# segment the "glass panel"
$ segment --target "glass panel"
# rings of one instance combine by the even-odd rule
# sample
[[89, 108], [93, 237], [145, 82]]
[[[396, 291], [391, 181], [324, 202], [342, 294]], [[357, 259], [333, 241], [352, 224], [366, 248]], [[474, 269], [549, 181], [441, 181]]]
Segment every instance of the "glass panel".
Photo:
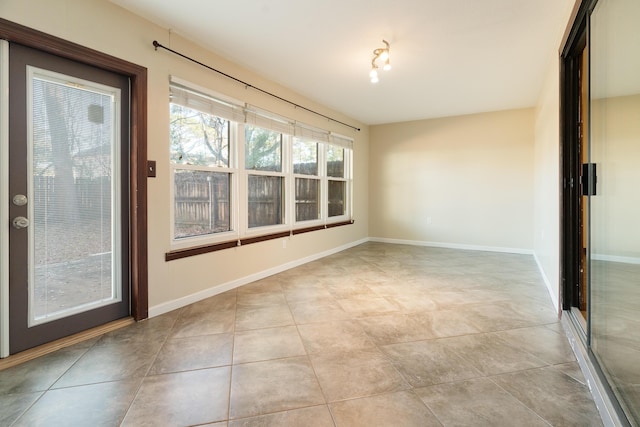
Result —
[[296, 221], [301, 221], [314, 220], [319, 218], [319, 210], [320, 206], [319, 199], [319, 180], [315, 179], [296, 178]]
[[328, 180], [328, 216], [330, 217], [344, 215], [345, 213], [345, 208], [346, 182], [342, 181], [336, 181]]
[[591, 23], [591, 162], [597, 165], [597, 195], [590, 197], [591, 241], [590, 251], [591, 267], [590, 285], [591, 289], [591, 347], [615, 394], [634, 425], [640, 424], [640, 341], [640, 233], [637, 223], [640, 213], [640, 142], [640, 55], [637, 25], [640, 20], [640, 3], [636, 0], [600, 0], [593, 13]]
[[293, 163], [294, 173], [298, 174], [313, 175], [318, 175], [318, 144], [315, 142], [310, 142], [294, 138], [293, 143]]
[[245, 125], [245, 168], [248, 170], [256, 170], [276, 172], [281, 172], [281, 168], [282, 159], [281, 155], [282, 151], [282, 134], [261, 128], [249, 125]]
[[175, 164], [184, 164], [214, 167], [229, 167], [229, 121], [224, 119], [176, 104], [170, 103], [170, 154], [171, 162]]
[[344, 178], [344, 149], [339, 147], [329, 145], [327, 148], [327, 176], [332, 177], [340, 178]]
[[272, 225], [283, 224], [283, 188], [284, 178], [275, 176], [248, 175], [248, 222], [250, 228]]
[[174, 235], [175, 239], [231, 231], [230, 208], [231, 174], [222, 172], [197, 171], [193, 170], [175, 170], [174, 177]]
[[116, 210], [114, 190], [118, 188], [119, 172], [114, 166], [118, 151], [118, 129], [119, 90], [100, 87], [88, 82], [30, 69], [31, 100], [29, 137], [31, 202], [30, 207], [33, 226], [29, 228], [30, 238], [30, 326], [109, 304], [120, 300], [120, 280], [113, 270], [118, 263], [119, 255], [114, 237], [118, 235], [118, 226], [113, 214]]

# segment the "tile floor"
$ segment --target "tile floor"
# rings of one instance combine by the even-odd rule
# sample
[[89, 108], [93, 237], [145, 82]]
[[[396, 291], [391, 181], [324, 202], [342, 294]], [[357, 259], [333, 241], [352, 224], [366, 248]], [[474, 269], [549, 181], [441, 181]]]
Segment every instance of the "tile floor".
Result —
[[640, 275], [640, 265], [636, 264], [596, 260], [591, 260], [591, 303], [592, 345], [601, 367], [619, 401], [630, 419], [632, 425], [640, 426], [640, 345]]
[[0, 372], [0, 426], [174, 426], [203, 425], [220, 427], [268, 426], [601, 426], [600, 418], [531, 256], [371, 243], [367, 243], [336, 254], [46, 356]]

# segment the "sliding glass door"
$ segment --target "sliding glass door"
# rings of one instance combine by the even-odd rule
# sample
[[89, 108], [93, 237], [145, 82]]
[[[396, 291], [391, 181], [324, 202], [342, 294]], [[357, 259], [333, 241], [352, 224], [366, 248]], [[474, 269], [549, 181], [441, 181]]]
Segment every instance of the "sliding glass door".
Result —
[[590, 163], [597, 166], [596, 194], [590, 197], [590, 335], [591, 349], [618, 400], [629, 417], [640, 424], [640, 308], [640, 51], [640, 0], [600, 0], [592, 12], [590, 22]]

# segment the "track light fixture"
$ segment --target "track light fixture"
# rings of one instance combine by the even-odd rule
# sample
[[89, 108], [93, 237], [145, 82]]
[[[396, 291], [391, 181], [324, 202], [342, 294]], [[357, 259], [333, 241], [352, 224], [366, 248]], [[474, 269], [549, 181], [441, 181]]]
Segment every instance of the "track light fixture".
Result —
[[373, 57], [371, 63], [372, 66], [369, 75], [372, 83], [376, 83], [379, 81], [378, 74], [378, 67], [379, 69], [378, 61], [383, 63], [382, 68], [385, 72], [391, 69], [390, 61], [389, 57], [390, 45], [386, 40], [382, 40], [386, 47], [374, 49], [373, 53]]

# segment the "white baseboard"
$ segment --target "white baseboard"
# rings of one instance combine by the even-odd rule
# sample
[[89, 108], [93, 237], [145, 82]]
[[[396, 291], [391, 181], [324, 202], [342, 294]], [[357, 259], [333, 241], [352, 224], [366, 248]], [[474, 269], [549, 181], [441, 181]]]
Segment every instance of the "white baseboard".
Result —
[[559, 315], [561, 310], [558, 293], [559, 289], [554, 290], [552, 285], [542, 266], [542, 265], [535, 251], [533, 255], [535, 260], [546, 287], [554, 305]]
[[591, 257], [592, 260], [603, 261], [622, 263], [629, 264], [634, 264], [636, 265], [640, 264], [640, 258], [610, 255], [602, 254], [592, 254]]
[[160, 304], [154, 306], [149, 308], [149, 317], [155, 317], [160, 315], [202, 300], [236, 288], [241, 286], [302, 265], [342, 251], [369, 241], [370, 239], [366, 238], [354, 242], [303, 258], [293, 261], [225, 283], [170, 301]]
[[452, 243], [434, 242], [410, 240], [395, 239], [372, 237], [369, 240], [373, 242], [389, 243], [394, 244], [401, 244], [419, 246], [444, 248], [481, 251], [521, 254], [532, 255], [533, 251], [532, 249], [486, 246], [462, 244]]
[[483, 251], [505, 253], [509, 253], [529, 255], [533, 255], [546, 287], [550, 295], [555, 308], [556, 308], [560, 314], [560, 308], [558, 296], [555, 292], [548, 277], [547, 277], [537, 256], [534, 251], [530, 249], [484, 246], [435, 242], [430, 242], [407, 240], [380, 238], [370, 238], [369, 241], [385, 243], [413, 245], [429, 247]]
[[287, 263], [222, 284], [170, 301], [160, 304], [154, 306], [149, 308], [149, 317], [154, 317], [174, 310], [252, 282], [256, 281], [324, 257], [334, 254], [369, 241], [385, 243], [457, 249], [494, 252], [532, 255], [533, 251], [529, 249], [471, 245], [395, 239], [379, 238], [366, 238], [326, 251], [319, 253]]

